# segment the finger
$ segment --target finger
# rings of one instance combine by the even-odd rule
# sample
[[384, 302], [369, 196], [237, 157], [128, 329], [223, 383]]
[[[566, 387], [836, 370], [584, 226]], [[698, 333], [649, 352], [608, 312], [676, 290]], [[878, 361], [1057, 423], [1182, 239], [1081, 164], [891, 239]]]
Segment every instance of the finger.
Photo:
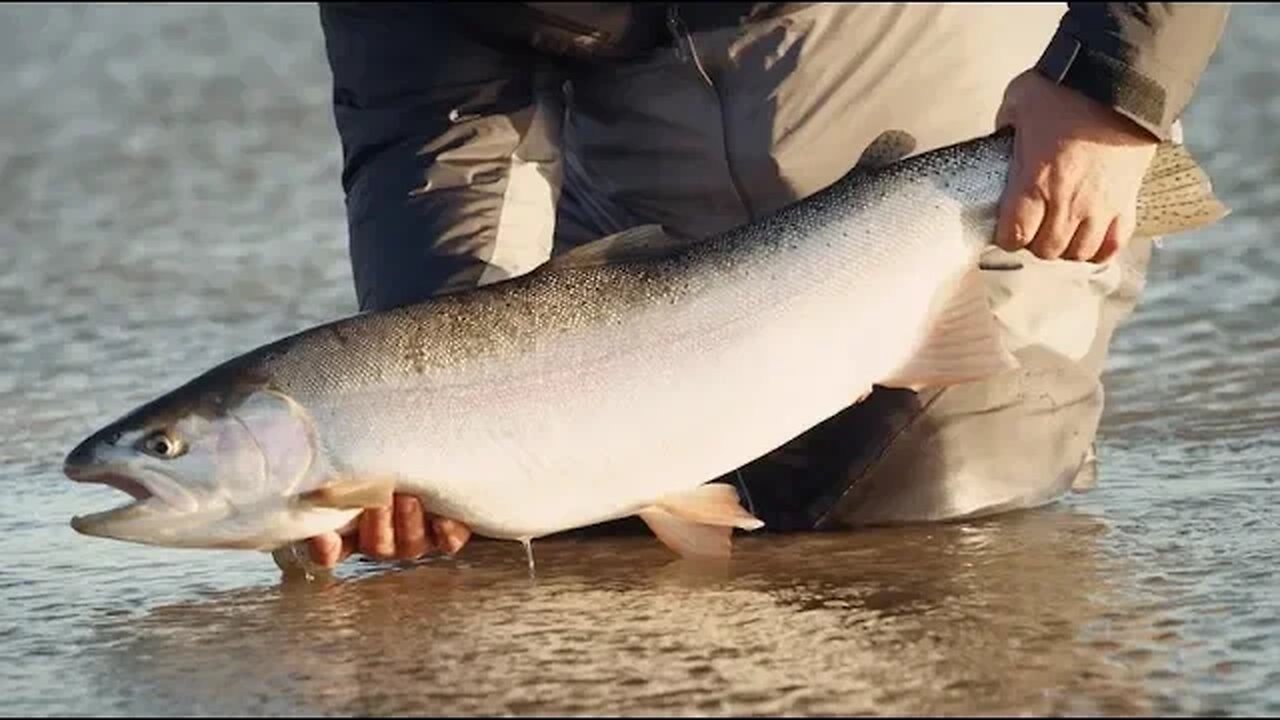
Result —
[[309, 554], [313, 562], [327, 568], [333, 568], [351, 555], [355, 551], [356, 537], [359, 516], [333, 532], [325, 533], [309, 539], [307, 543]]
[[1096, 255], [1105, 237], [1106, 230], [1110, 225], [1110, 221], [1101, 222], [1094, 216], [1087, 216], [1081, 221], [1068, 245], [1062, 253], [1064, 259], [1075, 261], [1087, 261]]
[[1033, 239], [1042, 222], [1045, 211], [1044, 203], [1040, 199], [1021, 190], [1017, 190], [1007, 204], [1002, 206], [997, 228], [997, 244], [1006, 251], [1014, 252], [1023, 248]]
[[343, 540], [337, 532], [328, 532], [311, 538], [306, 541], [311, 561], [322, 567], [329, 568], [335, 567], [342, 559], [341, 555]]
[[395, 554], [395, 540], [392, 519], [392, 513], [390, 508], [371, 508], [365, 510], [360, 519], [359, 537], [358, 546], [361, 553], [377, 559], [392, 559]]
[[1053, 260], [1060, 257], [1071, 241], [1080, 222], [1070, 217], [1070, 199], [1055, 199], [1046, 203], [1045, 216], [1028, 248], [1040, 259]]
[[1016, 92], [1012, 92], [1007, 90], [997, 111], [994, 123], [994, 130], [998, 131], [1006, 127], [1016, 127], [1017, 107], [1017, 100], [1018, 96]]
[[1098, 250], [1089, 261], [1096, 263], [1105, 263], [1113, 259], [1132, 235], [1134, 221], [1131, 216], [1123, 215], [1116, 217], [1111, 223]]
[[342, 546], [338, 561], [339, 563], [345, 560], [357, 551], [358, 535], [354, 532], [342, 536]]
[[998, 131], [1008, 126], [1013, 126], [1013, 110], [1012, 105], [1006, 96], [1006, 98], [999, 108], [996, 115], [994, 123], [994, 129]]
[[469, 540], [471, 533], [469, 527], [457, 521], [445, 518], [433, 517], [431, 521], [433, 530], [441, 548], [450, 555], [456, 554]]
[[424, 556], [430, 549], [430, 545], [423, 508], [419, 499], [413, 496], [396, 494], [393, 499], [396, 557], [402, 560], [412, 560]]
[[1024, 72], [1010, 81], [1004, 92], [1001, 103], [997, 111], [995, 122], [995, 130], [999, 130], [1007, 126], [1015, 126], [1016, 120], [1018, 101], [1022, 94], [1029, 73]]

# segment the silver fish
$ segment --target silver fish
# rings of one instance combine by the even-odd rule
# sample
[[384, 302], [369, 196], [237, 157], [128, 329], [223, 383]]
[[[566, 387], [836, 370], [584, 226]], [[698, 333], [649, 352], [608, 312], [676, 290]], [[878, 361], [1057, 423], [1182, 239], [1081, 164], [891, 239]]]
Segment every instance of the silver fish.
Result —
[[[638, 514], [664, 543], [682, 555], [728, 555], [733, 528], [756, 529], [763, 524], [741, 507], [733, 486], [707, 483], [782, 445], [880, 387], [913, 388], [970, 381], [1013, 367], [1016, 359], [1003, 346], [978, 273], [979, 254], [990, 244], [1012, 151], [1012, 135], [999, 133], [916, 156], [880, 169], [856, 169], [824, 190], [757, 221], [701, 242], [679, 245], [646, 227], [579, 248], [523, 276], [391, 311], [360, 314], [323, 324], [242, 354], [123, 416], [79, 443], [64, 460], [71, 479], [114, 485], [135, 497], [125, 506], [71, 520], [81, 534], [163, 546], [272, 550], [346, 525], [365, 508], [388, 506], [393, 492], [417, 495], [429, 512], [465, 523], [478, 535], [523, 542], [575, 528]], [[1200, 227], [1226, 215], [1203, 172], [1181, 145], [1161, 145], [1139, 197], [1137, 235], [1154, 236]]]

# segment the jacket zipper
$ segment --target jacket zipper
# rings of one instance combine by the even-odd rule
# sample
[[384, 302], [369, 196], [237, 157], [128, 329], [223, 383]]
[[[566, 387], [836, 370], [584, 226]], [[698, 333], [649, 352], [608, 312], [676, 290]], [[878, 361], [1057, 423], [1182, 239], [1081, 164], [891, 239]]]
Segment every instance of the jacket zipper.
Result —
[[707, 87], [715, 96], [721, 120], [722, 149], [728, 176], [735, 195], [749, 219], [753, 219], [755, 215], [745, 193], [734, 170], [730, 155], [728, 136], [724, 113], [723, 100], [713, 80], [701, 62], [692, 36], [680, 15], [677, 3], [670, 3], [667, 8], [667, 25], [676, 42], [677, 57], [685, 64], [691, 60]]

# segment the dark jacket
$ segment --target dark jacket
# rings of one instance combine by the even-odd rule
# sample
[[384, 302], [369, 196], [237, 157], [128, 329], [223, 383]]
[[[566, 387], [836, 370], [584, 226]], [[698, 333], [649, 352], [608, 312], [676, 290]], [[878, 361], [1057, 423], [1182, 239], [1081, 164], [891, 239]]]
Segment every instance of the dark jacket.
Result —
[[1107, 3], [1071, 2], [1059, 29], [1035, 69], [1052, 79], [1103, 103], [1129, 117], [1161, 139], [1169, 139], [1170, 128], [1188, 104], [1226, 25], [1228, 4], [1155, 3]]
[[[634, 144], [610, 116], [622, 104], [631, 128], [646, 99], [632, 96], [611, 105], [598, 102], [611, 81], [612, 64], [623, 74], [656, 48], [678, 43], [680, 35], [794, 14], [812, 3], [322, 3], [320, 15], [334, 81], [333, 108], [343, 151], [342, 183], [347, 199], [351, 257], [361, 309], [385, 308], [414, 301], [441, 291], [492, 281], [532, 267], [532, 263], [494, 257], [503, 211], [511, 206], [512, 158], [519, 158], [527, 179], [533, 166], [552, 187], [560, 187], [560, 120], [535, 109], [535, 98], [559, 92], [564, 79], [576, 73], [596, 96], [579, 100], [579, 122], [612, 134], [612, 143]], [[1228, 9], [1225, 5], [1126, 3], [1072, 3], [1036, 66], [1041, 73], [1116, 109], [1163, 140], [1188, 103], [1223, 30]], [[675, 182], [662, 203], [620, 192], [637, 214], [611, 213], [628, 221], [668, 223], [706, 213], [687, 205], [701, 201], [677, 185], [688, 172], [715, 172], [724, 165], [733, 176], [734, 158], [709, 158], [668, 170], [661, 182]], [[720, 141], [694, 138], [700, 128], [686, 127], [689, 158]], [[743, 197], [770, 179], [726, 177]], [[550, 250], [546, 232], [530, 229], [533, 256]], [[628, 84], [620, 92], [671, 96], [660, 83], [639, 90]], [[639, 133], [667, 132], [657, 117]], [[680, 228], [696, 236], [715, 223]], [[607, 182], [618, 170], [600, 171], [593, 179]], [[631, 149], [652, 166], [655, 153]], [[719, 220], [737, 211], [725, 206]], [[747, 216], [759, 213], [747, 200]], [[573, 219], [558, 218], [560, 228]]]

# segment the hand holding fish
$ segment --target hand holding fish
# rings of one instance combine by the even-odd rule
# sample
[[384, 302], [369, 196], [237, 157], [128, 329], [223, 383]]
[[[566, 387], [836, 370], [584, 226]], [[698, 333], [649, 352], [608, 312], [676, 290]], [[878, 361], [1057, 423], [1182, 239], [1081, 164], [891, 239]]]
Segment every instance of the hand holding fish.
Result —
[[1040, 258], [1106, 263], [1127, 243], [1134, 231], [1138, 191], [1157, 150], [1158, 140], [1129, 119], [1074, 90], [1060, 86], [1035, 72], [1026, 72], [1011, 81], [997, 116], [997, 127], [1015, 127], [1015, 150], [998, 222], [997, 243], [1010, 252], [1025, 247]]
[[470, 529], [459, 522], [427, 514], [418, 498], [411, 495], [395, 494], [392, 507], [367, 509], [346, 527], [310, 538], [307, 543], [312, 561], [323, 567], [332, 568], [357, 551], [369, 557], [380, 560], [415, 560], [436, 550], [455, 555], [471, 537]]

